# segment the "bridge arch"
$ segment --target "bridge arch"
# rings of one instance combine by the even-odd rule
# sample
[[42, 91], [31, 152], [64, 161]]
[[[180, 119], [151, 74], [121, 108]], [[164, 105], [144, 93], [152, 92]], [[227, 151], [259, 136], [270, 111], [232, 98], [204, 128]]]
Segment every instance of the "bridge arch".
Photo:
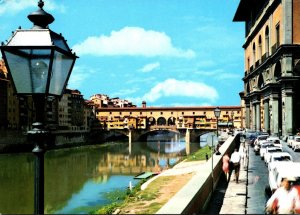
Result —
[[167, 123], [166, 119], [163, 117], [159, 117], [157, 120], [157, 125], [166, 125]]
[[176, 123], [176, 118], [174, 117], [169, 117], [167, 123], [167, 125], [175, 125]]
[[149, 117], [148, 121], [148, 125], [151, 126], [156, 124], [156, 119], [153, 117]]

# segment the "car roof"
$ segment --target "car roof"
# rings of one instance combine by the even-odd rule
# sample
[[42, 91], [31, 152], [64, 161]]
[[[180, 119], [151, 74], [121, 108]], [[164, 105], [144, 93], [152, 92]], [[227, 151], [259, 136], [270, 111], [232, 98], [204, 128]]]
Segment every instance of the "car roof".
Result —
[[271, 136], [266, 139], [268, 140], [280, 140], [279, 137], [278, 137]]
[[262, 145], [266, 145], [270, 144], [274, 145], [274, 142], [265, 140], [263, 140], [259, 143]]
[[271, 146], [273, 147], [267, 147], [267, 151], [271, 150], [275, 150], [280, 149], [281, 151], [281, 147], [275, 146]]
[[286, 155], [291, 156], [291, 154], [287, 152], [274, 152], [274, 154], [273, 152], [271, 156], [273, 157], [277, 157], [286, 156], [288, 156]]
[[269, 136], [268, 134], [262, 134], [258, 135], [258, 137], [262, 137]]
[[296, 177], [300, 177], [300, 162], [276, 162], [275, 167], [276, 170], [277, 168], [277, 172], [280, 174], [282, 178], [291, 176]]

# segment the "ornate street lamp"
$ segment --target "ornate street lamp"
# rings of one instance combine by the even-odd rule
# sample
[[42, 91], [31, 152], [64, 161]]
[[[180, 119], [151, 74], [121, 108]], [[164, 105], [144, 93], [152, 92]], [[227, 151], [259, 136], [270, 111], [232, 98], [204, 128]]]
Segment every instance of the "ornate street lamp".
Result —
[[52, 31], [48, 27], [54, 20], [53, 16], [43, 10], [44, 2], [41, 0], [38, 1], [39, 10], [28, 15], [28, 19], [33, 23], [32, 29], [26, 30], [20, 28], [16, 30], [6, 44], [2, 42], [0, 48], [4, 60], [10, 76], [13, 81], [13, 85], [17, 95], [25, 95], [32, 96], [34, 102], [36, 113], [36, 123], [33, 123], [33, 129], [28, 132], [28, 138], [36, 145], [32, 152], [36, 155], [35, 164], [35, 214], [44, 214], [44, 157], [45, 149], [44, 149], [45, 135], [49, 132], [43, 128], [43, 124], [45, 120], [45, 99], [49, 96], [61, 97], [66, 86], [75, 62], [77, 56], [72, 52], [63, 36]]
[[217, 136], [217, 140], [218, 138], [218, 121], [221, 113], [221, 109], [220, 111], [219, 107], [216, 107], [214, 110], [214, 114], [217, 120], [217, 130], [216, 132]]
[[[214, 151], [213, 142], [214, 142], [213, 139], [214, 139], [212, 135], [211, 151], [212, 150], [211, 156], [212, 162], [212, 168], [211, 172], [212, 180], [212, 191], [211, 195], [213, 195], [214, 182], [213, 171], [213, 157], [214, 153], [213, 149]], [[214, 114], [217, 119], [217, 143], [218, 141], [218, 118], [220, 117], [221, 109], [220, 111], [219, 107], [216, 107], [214, 110]]]
[[234, 129], [234, 123], [233, 125], [234, 121], [233, 119], [234, 115], [234, 111], [231, 112], [232, 125], [232, 129]]

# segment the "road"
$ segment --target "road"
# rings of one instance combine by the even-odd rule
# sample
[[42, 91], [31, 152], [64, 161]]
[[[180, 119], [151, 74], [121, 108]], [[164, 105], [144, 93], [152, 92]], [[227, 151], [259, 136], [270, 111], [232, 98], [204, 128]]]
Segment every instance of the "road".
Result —
[[[263, 160], [261, 160], [259, 155], [255, 155], [254, 150], [253, 152], [253, 147], [249, 146], [249, 157], [248, 180], [248, 189], [247, 210], [247, 214], [264, 214], [265, 204], [270, 196], [266, 193], [265, 189], [268, 184], [268, 171], [266, 166]], [[295, 162], [300, 162], [300, 155], [299, 157], [300, 152], [294, 152], [292, 149], [288, 147], [286, 142], [282, 141], [281, 142], [283, 146], [283, 151], [289, 152], [292, 156]]]

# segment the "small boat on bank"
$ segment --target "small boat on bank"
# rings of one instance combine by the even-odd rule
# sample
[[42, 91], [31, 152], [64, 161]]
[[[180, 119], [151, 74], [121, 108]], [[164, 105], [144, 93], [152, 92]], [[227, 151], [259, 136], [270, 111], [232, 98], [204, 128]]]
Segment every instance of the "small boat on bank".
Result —
[[147, 179], [153, 176], [154, 175], [156, 175], [160, 173], [148, 172], [143, 172], [139, 174], [134, 177], [134, 179]]

